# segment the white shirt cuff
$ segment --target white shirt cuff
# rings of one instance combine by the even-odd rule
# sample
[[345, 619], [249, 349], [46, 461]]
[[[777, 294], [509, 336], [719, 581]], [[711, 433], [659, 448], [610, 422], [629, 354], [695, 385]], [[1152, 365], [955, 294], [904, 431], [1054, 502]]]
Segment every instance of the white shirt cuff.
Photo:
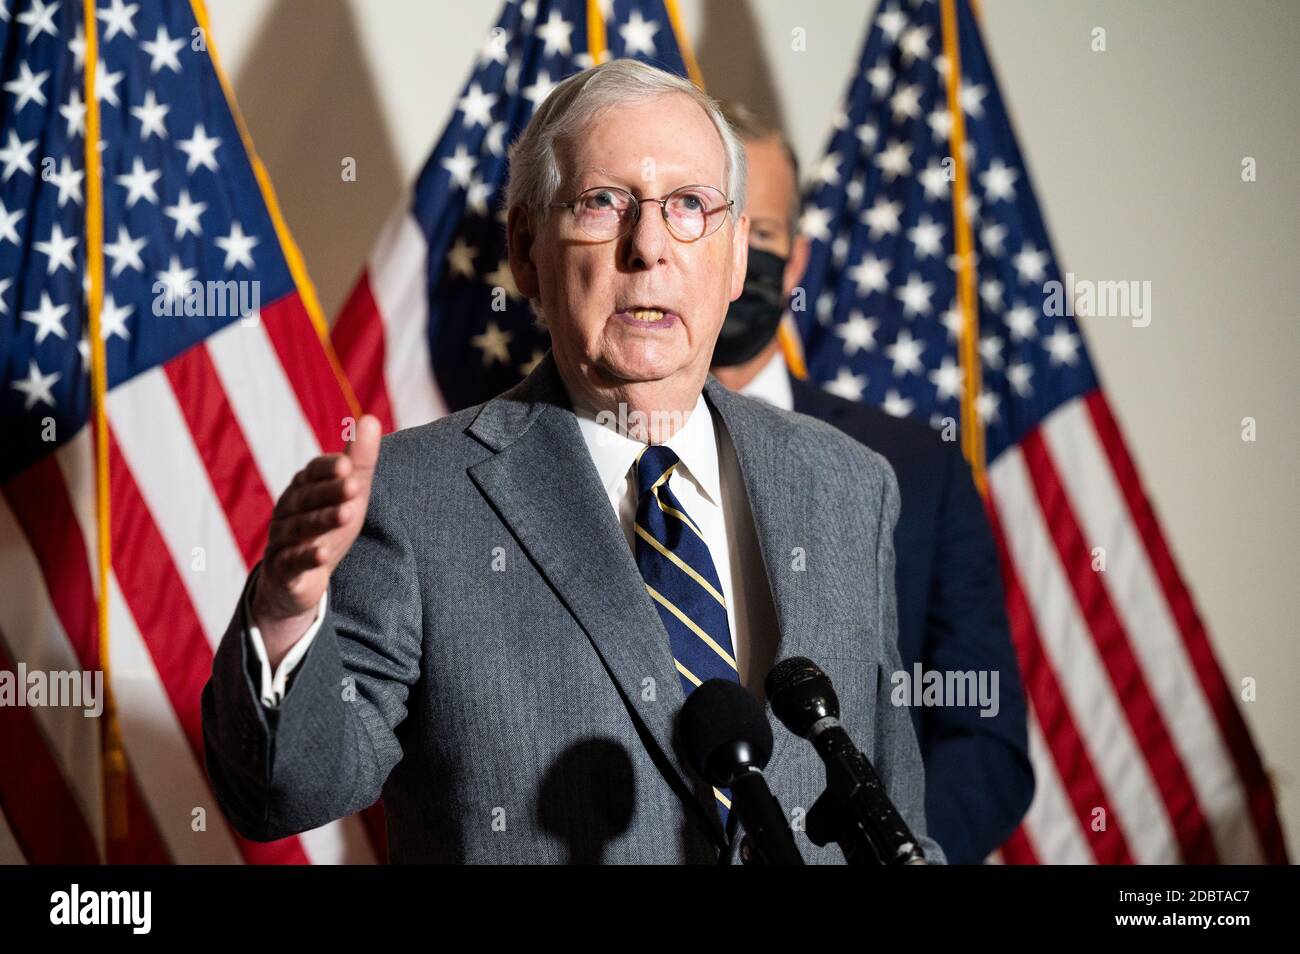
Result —
[[248, 623], [247, 632], [259, 661], [261, 674], [260, 694], [262, 703], [269, 708], [277, 708], [285, 695], [288, 676], [301, 661], [322, 624], [325, 616], [328, 594], [328, 590], [322, 595], [314, 620], [306, 632], [290, 650], [280, 663], [276, 671], [272, 673], [266, 649], [258, 628], [251, 623], [252, 618], [245, 604], [245, 619]]

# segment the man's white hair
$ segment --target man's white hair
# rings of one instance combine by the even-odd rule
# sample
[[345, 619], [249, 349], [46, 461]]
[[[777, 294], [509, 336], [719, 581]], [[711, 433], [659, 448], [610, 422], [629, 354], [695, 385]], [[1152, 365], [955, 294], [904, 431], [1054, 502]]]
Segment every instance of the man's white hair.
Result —
[[536, 219], [544, 219], [562, 183], [557, 154], [557, 144], [576, 141], [589, 125], [614, 106], [640, 102], [670, 94], [686, 95], [701, 106], [718, 132], [726, 157], [726, 180], [722, 187], [734, 204], [732, 212], [737, 220], [745, 207], [746, 159], [744, 144], [730, 126], [717, 102], [687, 79], [633, 59], [615, 59], [572, 76], [558, 84], [540, 106], [509, 153], [509, 178], [506, 196], [507, 208], [523, 204]]

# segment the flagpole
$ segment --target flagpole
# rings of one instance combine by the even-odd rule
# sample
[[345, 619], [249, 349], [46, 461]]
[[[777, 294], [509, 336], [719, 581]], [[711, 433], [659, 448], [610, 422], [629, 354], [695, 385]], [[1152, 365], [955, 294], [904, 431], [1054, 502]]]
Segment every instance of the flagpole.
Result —
[[104, 292], [102, 171], [99, 152], [100, 115], [94, 86], [99, 56], [95, 0], [84, 0], [85, 63], [84, 74], [86, 117], [85, 142], [86, 212], [86, 261], [89, 284], [87, 311], [91, 377], [97, 517], [99, 667], [104, 675], [104, 720], [102, 724], [102, 775], [106, 839], [104, 861], [110, 859], [109, 843], [127, 838], [126, 785], [126, 762], [111, 675], [109, 618], [111, 545], [109, 435], [106, 410], [107, 383], [105, 345], [101, 330], [101, 312]]
[[603, 60], [607, 52], [607, 39], [606, 28], [601, 7], [600, 0], [587, 0], [587, 28], [588, 50], [592, 65], [599, 65]]
[[673, 32], [688, 76], [694, 84], [702, 90], [705, 86], [701, 70], [694, 56], [692, 48], [684, 30], [676, 0], [664, 0], [665, 9]]
[[[665, 10], [687, 73], [692, 82], [702, 90], [706, 89], [702, 73], [685, 30], [676, 0], [664, 0]], [[793, 323], [787, 316], [779, 324], [777, 334], [781, 351], [791, 374], [800, 379], [806, 379], [808, 374], [801, 343]]]
[[956, 0], [941, 0], [944, 57], [948, 63], [947, 80], [947, 95], [951, 126], [950, 144], [954, 166], [954, 177], [952, 193], [954, 234], [956, 252], [958, 304], [963, 319], [959, 339], [959, 358], [963, 373], [963, 387], [961, 403], [961, 433], [963, 454], [970, 465], [975, 482], [981, 493], [987, 495], [984, 435], [977, 404], [980, 388], [978, 301], [975, 286], [975, 272], [972, 235], [966, 207], [969, 190], [968, 170], [966, 165], [964, 116], [960, 100], [961, 71]]

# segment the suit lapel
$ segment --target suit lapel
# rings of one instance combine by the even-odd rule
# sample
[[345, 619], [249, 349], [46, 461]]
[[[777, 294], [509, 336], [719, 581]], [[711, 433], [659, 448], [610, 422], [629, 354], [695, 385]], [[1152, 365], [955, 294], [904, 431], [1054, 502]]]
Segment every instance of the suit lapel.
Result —
[[[824, 592], [817, 584], [836, 564], [824, 550], [823, 513], [819, 513], [817, 476], [801, 434], [791, 429], [771, 426], [771, 412], [753, 400], [733, 394], [710, 375], [705, 386], [705, 396], [717, 409], [735, 445], [772, 597], [780, 630], [774, 663], [800, 655], [823, 664], [833, 650], [827, 634], [831, 623], [823, 614]], [[772, 792], [787, 812], [804, 796], [784, 782], [798, 782], [797, 774], [787, 763], [804, 743], [780, 723], [767, 703], [767, 718], [772, 730], [772, 754], [766, 773]], [[731, 854], [735, 859], [737, 846], [733, 844]]]
[[822, 602], [809, 577], [829, 556], [818, 549], [824, 536], [820, 530], [828, 516], [817, 507], [818, 474], [807, 454], [807, 443], [797, 439], [791, 429], [771, 427], [771, 411], [754, 400], [733, 394], [710, 375], [705, 386], [706, 397], [716, 407], [731, 436], [740, 465], [780, 629], [775, 662], [793, 656], [806, 656], [816, 661], [831, 651], [821, 621]]
[[[691, 814], [719, 845], [724, 837], [713, 813], [711, 789], [695, 782], [674, 742], [675, 718], [684, 700], [667, 637], [589, 454], [550, 351], [528, 379], [509, 392], [487, 403], [468, 430], [497, 453], [469, 469], [469, 474], [586, 633], [635, 717], [640, 719], [643, 739], [671, 785], [696, 809]], [[645, 699], [647, 686], [654, 686], [653, 698]]]

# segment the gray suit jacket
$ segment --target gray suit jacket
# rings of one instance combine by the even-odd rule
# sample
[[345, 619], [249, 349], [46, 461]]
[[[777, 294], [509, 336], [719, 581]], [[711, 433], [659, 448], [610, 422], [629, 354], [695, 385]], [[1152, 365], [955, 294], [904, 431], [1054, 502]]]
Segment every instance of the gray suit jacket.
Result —
[[[277, 710], [260, 704], [241, 614], [237, 611], [216, 655], [202, 705], [208, 769], [220, 804], [238, 832], [255, 840], [279, 839], [368, 807], [383, 794], [392, 862], [712, 862], [736, 859], [738, 838], [728, 843], [714, 813], [712, 791], [688, 767], [673, 729], [684, 698], [665, 633], [582, 438], [550, 353], [526, 380], [490, 402], [384, 438], [363, 533], [332, 577], [327, 615]], [[924, 834], [923, 771], [909, 714], [890, 704], [890, 674], [901, 668], [896, 637], [892, 532], [900, 504], [894, 476], [884, 459], [823, 422], [731, 393], [710, 376], [704, 394], [731, 434], [744, 478], [780, 627], [778, 659], [800, 654], [818, 661], [835, 683], [846, 727], [887, 783], [889, 793], [933, 860], [943, 855]], [[776, 746], [766, 774], [775, 797], [798, 819], [824, 788], [825, 774], [812, 746], [772, 720]], [[810, 862], [843, 862], [838, 847], [818, 848], [797, 831], [798, 846]]]

